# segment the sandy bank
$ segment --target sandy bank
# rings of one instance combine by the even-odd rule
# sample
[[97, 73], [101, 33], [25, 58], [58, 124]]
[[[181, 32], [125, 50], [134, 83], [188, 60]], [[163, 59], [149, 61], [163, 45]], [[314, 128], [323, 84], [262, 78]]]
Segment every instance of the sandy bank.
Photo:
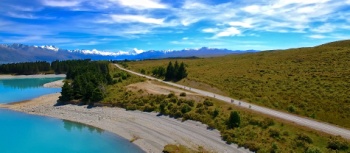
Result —
[[38, 75], [0, 75], [0, 79], [6, 79], [21, 78], [47, 78], [62, 77], [66, 77], [66, 75], [64, 74], [55, 75], [57, 74], [51, 74], [43, 75], [45, 74], [42, 74]]
[[47, 83], [43, 85], [44, 87], [49, 88], [59, 88], [63, 86], [64, 82], [63, 83], [64, 79], [61, 80], [59, 80], [52, 82]]
[[54, 107], [54, 105], [60, 94], [55, 94], [47, 95], [28, 101], [14, 104], [2, 105], [2, 107], [6, 107], [10, 109], [27, 113], [32, 114], [48, 116], [63, 119], [74, 121], [94, 126], [117, 134], [129, 140], [137, 139], [133, 142], [147, 152], [153, 152], [158, 153], [162, 151], [163, 147], [167, 144], [182, 144], [190, 147], [197, 148], [201, 146], [210, 151], [223, 153], [226, 152], [248, 152], [240, 147], [238, 150], [236, 145], [228, 145], [223, 141], [221, 140], [219, 132], [216, 130], [207, 130], [205, 125], [198, 122], [191, 121], [181, 122], [181, 121], [164, 116], [159, 116], [155, 113], [146, 113], [138, 111], [126, 111], [120, 108], [116, 108], [100, 107], [89, 109], [84, 106], [67, 105]]

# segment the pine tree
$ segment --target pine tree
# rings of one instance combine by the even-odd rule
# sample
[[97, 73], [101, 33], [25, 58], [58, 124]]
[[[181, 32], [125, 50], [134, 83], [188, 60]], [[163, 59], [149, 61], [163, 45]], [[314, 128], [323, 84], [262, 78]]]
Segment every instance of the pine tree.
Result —
[[91, 101], [90, 104], [92, 104], [92, 103], [101, 101], [104, 97], [103, 98], [103, 94], [101, 90], [102, 89], [96, 88], [95, 89], [92, 93]]
[[229, 129], [236, 128], [234, 127], [239, 127], [240, 125], [240, 121], [241, 123], [240, 117], [238, 113], [239, 112], [233, 111], [230, 113], [230, 116], [227, 124]]
[[177, 80], [180, 80], [187, 77], [187, 75], [188, 75], [184, 64], [183, 61], [180, 65], [177, 76], [176, 75]]
[[174, 73], [174, 67], [171, 61], [170, 61], [167, 67], [166, 71], [165, 80], [169, 81], [173, 79]]
[[166, 71], [164, 67], [159, 67], [158, 70], [158, 76], [160, 77], [164, 77], [166, 73]]
[[177, 61], [175, 61], [174, 68], [174, 73], [172, 77], [172, 80], [179, 80], [179, 78], [177, 78], [179, 70], [179, 65]]
[[113, 79], [108, 72], [107, 74], [106, 72], [106, 76], [105, 74], [107, 83], [108, 84], [110, 85], [113, 84]]
[[66, 102], [67, 102], [73, 99], [73, 90], [71, 86], [66, 82], [65, 82], [62, 88], [61, 95], [59, 98], [59, 101]]

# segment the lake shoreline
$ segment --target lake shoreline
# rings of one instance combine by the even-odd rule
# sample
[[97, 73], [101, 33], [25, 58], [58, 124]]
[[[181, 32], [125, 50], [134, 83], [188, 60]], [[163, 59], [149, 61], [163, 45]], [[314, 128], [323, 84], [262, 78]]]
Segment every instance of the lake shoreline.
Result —
[[17, 79], [28, 78], [49, 78], [62, 77], [66, 77], [66, 75], [64, 74], [38, 74], [34, 75], [0, 75], [0, 79], [15, 79], [19, 78]]
[[206, 125], [199, 122], [191, 121], [182, 122], [176, 119], [170, 118], [166, 116], [160, 116], [156, 113], [148, 113], [137, 111], [127, 111], [121, 108], [101, 107], [96, 107], [89, 109], [85, 106], [70, 105], [54, 106], [57, 102], [57, 100], [60, 95], [59, 93], [55, 93], [39, 97], [32, 100], [28, 100], [16, 103], [0, 105], [0, 108], [4, 108], [29, 114], [31, 114], [52, 117], [76, 122], [88, 125], [108, 131], [118, 135], [137, 145], [146, 152], [161, 152], [166, 144], [181, 144], [196, 149], [200, 146], [211, 152], [248, 152], [248, 150], [241, 148], [239, 148], [234, 144], [229, 145], [221, 140], [220, 133], [216, 130], [208, 130]]
[[[0, 104], [0, 108], [36, 115], [51, 117], [75, 122], [105, 130], [120, 136], [128, 140], [136, 145], [146, 152], [161, 152], [166, 144], [180, 144], [191, 148], [196, 149], [200, 146], [211, 152], [249, 152], [249, 151], [234, 144], [229, 145], [221, 140], [220, 132], [216, 130], [208, 130], [206, 125], [199, 122], [191, 121], [182, 122], [179, 120], [165, 116], [160, 116], [156, 113], [147, 113], [139, 111], [126, 111], [125, 109], [114, 107], [94, 107], [88, 110], [87, 106], [68, 105], [56, 106], [60, 93], [56, 93], [52, 94], [46, 95], [30, 100], [26, 100], [7, 104]], [[45, 84], [44, 87], [63, 87], [63, 80], [59, 80]], [[40, 75], [30, 76], [28, 77], [40, 77]]]

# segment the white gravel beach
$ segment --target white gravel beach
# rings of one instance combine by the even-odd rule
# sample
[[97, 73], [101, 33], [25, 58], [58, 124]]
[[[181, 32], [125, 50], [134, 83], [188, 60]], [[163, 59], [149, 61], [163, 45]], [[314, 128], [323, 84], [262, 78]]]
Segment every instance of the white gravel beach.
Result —
[[[16, 103], [6, 104], [0, 104], [0, 108], [5, 108], [30, 114], [46, 116], [73, 121], [93, 126], [109, 131], [125, 138], [131, 141], [145, 151], [151, 153], [160, 153], [166, 144], [180, 144], [191, 148], [196, 149], [200, 146], [211, 152], [227, 153], [238, 152], [248, 152], [250, 151], [243, 148], [239, 148], [234, 144], [229, 145], [222, 141], [218, 130], [208, 130], [206, 125], [199, 122], [191, 121], [182, 122], [179, 120], [165, 116], [157, 116], [157, 113], [149, 113], [137, 111], [126, 111], [125, 109], [113, 107], [96, 107], [89, 109], [85, 106], [70, 105], [54, 106], [57, 102], [60, 93], [55, 93], [30, 100]], [[46, 87], [62, 87], [63, 83], [63, 79], [43, 85]], [[28, 76], [9, 76], [6, 78], [16, 77], [28, 78]], [[34, 76], [29, 76], [30, 78], [37, 77], [41, 77], [41, 75]], [[2, 76], [1, 78], [5, 78], [7, 77]]]
[[154, 153], [160, 153], [166, 144], [181, 144], [195, 149], [201, 146], [207, 150], [213, 152], [227, 153], [238, 152], [250, 152], [242, 148], [237, 148], [235, 144], [229, 145], [221, 140], [220, 133], [216, 130], [208, 130], [206, 125], [199, 123], [201, 122], [188, 121], [182, 122], [176, 119], [170, 118], [166, 116], [157, 116], [157, 113], [148, 113], [137, 111], [126, 111], [126, 109], [105, 107], [98, 107], [87, 109], [86, 106], [67, 105], [61, 106], [54, 106], [60, 94], [54, 94], [46, 95], [35, 99], [23, 102], [5, 105], [0, 105], [1, 107], [30, 114], [48, 116], [77, 122], [97, 127], [112, 132], [129, 140], [137, 139], [133, 142], [147, 152]]
[[63, 81], [65, 80], [61, 79], [63, 80], [59, 80], [52, 82], [44, 84], [43, 86], [47, 88], [59, 88], [63, 86], [64, 82]]

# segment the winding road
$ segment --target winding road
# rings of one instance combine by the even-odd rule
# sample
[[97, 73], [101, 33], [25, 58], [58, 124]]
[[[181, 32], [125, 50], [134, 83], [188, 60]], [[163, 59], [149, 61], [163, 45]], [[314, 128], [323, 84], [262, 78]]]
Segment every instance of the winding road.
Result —
[[295, 123], [296, 124], [310, 128], [315, 130], [324, 132], [333, 135], [342, 137], [350, 140], [350, 130], [326, 123], [307, 118], [302, 117], [287, 113], [278, 111], [268, 108], [252, 104], [227, 97], [210, 92], [189, 87], [170, 82], [168, 82], [149, 76], [145, 75], [126, 69], [122, 67], [117, 64], [115, 64], [115, 66], [124, 71], [140, 76], [153, 80], [154, 80], [173, 86], [180, 88], [186, 89], [201, 95], [210, 97], [241, 107], [249, 109], [253, 111], [268, 115], [274, 117], [278, 118]]

